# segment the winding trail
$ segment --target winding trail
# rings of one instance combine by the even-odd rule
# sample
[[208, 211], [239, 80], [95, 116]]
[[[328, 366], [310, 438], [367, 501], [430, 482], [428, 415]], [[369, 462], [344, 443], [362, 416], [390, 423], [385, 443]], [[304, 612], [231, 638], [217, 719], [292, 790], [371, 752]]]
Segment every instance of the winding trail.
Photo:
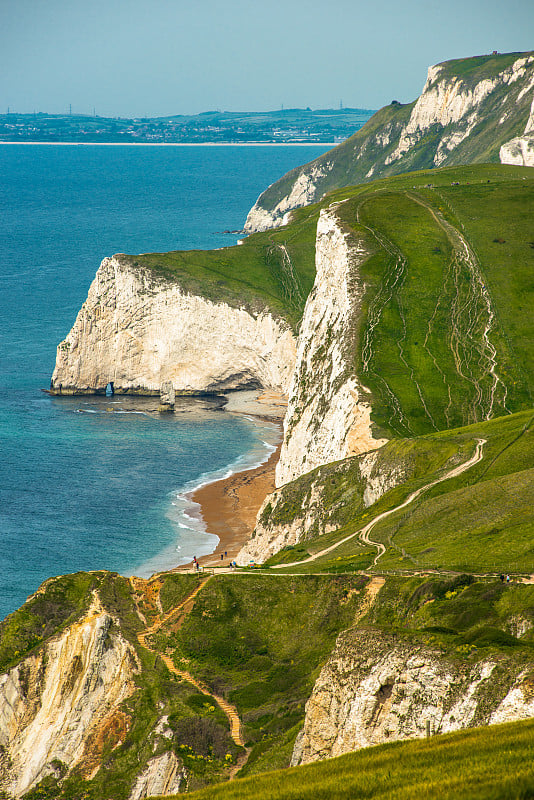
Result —
[[371, 566], [375, 566], [379, 559], [384, 554], [386, 546], [369, 538], [369, 533], [379, 522], [407, 506], [432, 487], [446, 480], [456, 477], [469, 469], [473, 466], [481, 461], [483, 457], [483, 446], [487, 440], [483, 439], [477, 439], [477, 444], [474, 454], [469, 460], [447, 472], [445, 475], [429, 483], [411, 493], [403, 503], [379, 515], [359, 531], [360, 540], [369, 545], [376, 547], [378, 552]]
[[271, 566], [271, 570], [290, 567], [312, 562], [333, 551], [351, 539], [358, 537], [366, 544], [376, 547], [378, 552], [371, 566], [375, 567], [379, 559], [384, 553], [386, 548], [383, 544], [369, 538], [369, 533], [379, 522], [404, 508], [410, 504], [425, 492], [436, 485], [449, 479], [456, 477], [469, 469], [483, 459], [483, 447], [487, 440], [479, 438], [473, 455], [465, 462], [455, 467], [440, 477], [412, 492], [404, 502], [387, 511], [383, 512], [362, 528], [350, 534], [337, 542], [307, 558], [300, 561]]
[[[145, 649], [161, 658], [170, 672], [180, 678], [190, 683], [202, 693], [208, 695], [216, 701], [229, 720], [231, 737], [237, 746], [245, 747], [242, 732], [240, 719], [236, 708], [221, 696], [216, 694], [206, 685], [199, 681], [187, 671], [178, 669], [170, 657], [151, 646], [148, 637], [160, 630], [163, 626], [175, 619], [175, 627], [179, 628], [194, 606], [196, 596], [213, 576], [209, 576], [199, 582], [198, 586], [185, 599], [166, 614], [160, 613], [153, 624], [147, 627], [137, 635], [138, 641]], [[247, 748], [231, 770], [231, 777], [243, 766], [250, 754]], [[135, 579], [129, 579], [136, 592], [140, 589], [139, 581]]]
[[[464, 359], [465, 366], [471, 371], [470, 376], [464, 375], [461, 367], [460, 344], [462, 338], [459, 333], [459, 326], [455, 327], [453, 314], [453, 325], [456, 342], [451, 343], [458, 373], [473, 384], [475, 391], [475, 401], [479, 406], [484, 418], [488, 421], [492, 416], [495, 403], [499, 403], [505, 413], [510, 413], [506, 405], [508, 390], [497, 371], [497, 350], [488, 337], [494, 327], [495, 315], [489, 292], [478, 261], [470, 245], [458, 229], [444, 218], [441, 213], [420, 195], [412, 192], [406, 192], [409, 198], [427, 210], [448, 238], [456, 255], [454, 265], [459, 271], [463, 263], [473, 277], [472, 296], [467, 299], [467, 306], [455, 308], [457, 318], [463, 312], [467, 311], [469, 322], [468, 330], [464, 332], [472, 343], [479, 356], [478, 366], [481, 374], [488, 373], [491, 377], [491, 385], [486, 399], [479, 379], [475, 378], [470, 369], [468, 359]], [[476, 333], [482, 324], [483, 328], [480, 342], [476, 342]], [[496, 395], [499, 385], [502, 391], [502, 398], [498, 401]], [[459, 303], [458, 280], [457, 282], [457, 303]], [[481, 300], [482, 308], [478, 308], [478, 300]], [[483, 321], [484, 312], [487, 317]]]

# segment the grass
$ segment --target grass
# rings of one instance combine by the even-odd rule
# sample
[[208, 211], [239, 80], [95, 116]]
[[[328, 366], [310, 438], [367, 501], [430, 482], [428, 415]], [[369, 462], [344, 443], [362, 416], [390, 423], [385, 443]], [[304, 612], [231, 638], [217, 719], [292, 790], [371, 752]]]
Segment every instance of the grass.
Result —
[[422, 796], [439, 800], [525, 800], [534, 795], [534, 721], [528, 721], [459, 732], [422, 740], [382, 745], [322, 762], [241, 780], [192, 794], [190, 800], [243, 800], [248, 797], [257, 800], [369, 800], [413, 800]]
[[[181, 251], [121, 257], [135, 266], [147, 268], [165, 280], [175, 280], [187, 291], [204, 297], [215, 302], [225, 302], [234, 307], [244, 307], [257, 314], [266, 308], [296, 329], [300, 320], [306, 298], [313, 284], [315, 273], [315, 235], [317, 211], [306, 216], [298, 226], [289, 226], [280, 231], [256, 234], [245, 239], [242, 245], [209, 251]], [[283, 248], [287, 251], [293, 270], [289, 269]]]
[[236, 705], [243, 723], [245, 739], [253, 749], [245, 770], [250, 773], [288, 764], [294, 739], [304, 715], [304, 707], [319, 669], [326, 659], [339, 632], [352, 622], [366, 578], [343, 576], [333, 578], [312, 576], [294, 578], [286, 576], [233, 575], [213, 578], [199, 594], [194, 608], [178, 633], [168, 631], [164, 646], [174, 653], [176, 664], [185, 661], [192, 673]]
[[[371, 539], [385, 543], [387, 550], [378, 563], [378, 569], [384, 571], [439, 569], [443, 570], [524, 574], [534, 571], [534, 549], [532, 545], [534, 530], [534, 460], [533, 411], [525, 411], [455, 430], [436, 433], [417, 438], [392, 440], [377, 451], [373, 476], [396, 474], [398, 483], [368, 508], [363, 501], [366, 482], [360, 475], [360, 457], [355, 457], [321, 467], [280, 488], [261, 521], [265, 527], [281, 526], [301, 521], [301, 540], [292, 550], [283, 550], [266, 562], [267, 566], [298, 561], [323, 550], [357, 531], [382, 512], [400, 505], [411, 492], [433, 480], [456, 463], [464, 462], [473, 453], [476, 438], [486, 438], [483, 460], [462, 475], [438, 484], [400, 512], [378, 523], [371, 533]], [[368, 568], [376, 553], [355, 536], [344, 544], [312, 562], [289, 568], [292, 572]]]

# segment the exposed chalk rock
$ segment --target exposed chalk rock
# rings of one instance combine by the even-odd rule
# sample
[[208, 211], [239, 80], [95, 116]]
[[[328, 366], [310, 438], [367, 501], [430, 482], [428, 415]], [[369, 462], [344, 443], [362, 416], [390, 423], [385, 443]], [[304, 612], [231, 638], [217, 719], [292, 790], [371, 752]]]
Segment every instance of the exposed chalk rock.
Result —
[[159, 795], [164, 796], [178, 793], [186, 782], [186, 772], [173, 752], [166, 752], [150, 759], [143, 773], [138, 778], [128, 800], [143, 800], [148, 797]]
[[[254, 532], [237, 556], [237, 564], [244, 566], [251, 561], [262, 563], [285, 547], [295, 545], [338, 529], [345, 521], [342, 515], [348, 499], [343, 495], [336, 504], [329, 494], [327, 471], [319, 468], [310, 479], [308, 488], [303, 487], [300, 482], [296, 485], [286, 484], [267, 496], [258, 514]], [[338, 476], [351, 469], [351, 491], [350, 504], [353, 509], [359, 502], [362, 509], [371, 505], [390, 489], [409, 479], [413, 473], [413, 465], [389, 454], [384, 459], [385, 450], [381, 449], [337, 463], [336, 470]], [[291, 509], [290, 521], [285, 511], [288, 504]], [[297, 505], [294, 501], [295, 491], [300, 499]]]
[[310, 204], [317, 199], [317, 181], [327, 175], [331, 165], [325, 163], [319, 166], [309, 165], [307, 169], [301, 171], [294, 183], [288, 196], [283, 198], [272, 210], [267, 210], [261, 206], [261, 196], [248, 214], [244, 229], [245, 233], [252, 233], [282, 226], [290, 221], [289, 212], [297, 208]]
[[162, 383], [171, 382], [177, 393], [222, 392], [240, 388], [267, 387], [286, 393], [289, 386], [295, 358], [295, 338], [287, 323], [274, 317], [267, 309], [257, 314], [190, 294], [174, 282], [159, 277], [149, 270], [135, 266], [124, 257], [115, 256], [103, 260], [73, 327], [65, 340], [58, 346], [56, 363], [50, 390], [57, 394], [78, 394], [103, 392], [108, 382], [112, 382], [116, 393], [158, 394]]
[[373, 745], [403, 739], [423, 737], [428, 733], [444, 733], [469, 727], [521, 719], [534, 716], [534, 694], [524, 675], [510, 668], [506, 678], [509, 687], [503, 700], [501, 686], [496, 691], [492, 677], [497, 663], [489, 658], [474, 663], [447, 659], [441, 652], [416, 642], [379, 631], [354, 629], [341, 634], [332, 655], [320, 674], [307, 705], [304, 727], [296, 742], [292, 759], [293, 766], [332, 757]]
[[429, 67], [427, 80], [420, 96], [414, 104], [403, 105], [395, 101], [377, 112], [353, 137], [317, 159], [289, 173], [266, 190], [258, 199], [249, 213], [246, 224], [247, 232], [281, 226], [293, 209], [318, 201], [330, 190], [416, 169], [488, 160], [488, 150], [494, 159], [500, 152], [501, 163], [532, 166], [534, 161], [533, 129], [528, 124], [523, 133], [525, 109], [534, 98], [534, 55], [526, 52], [510, 63], [509, 58], [497, 55], [490, 70], [484, 57], [466, 65], [465, 60], [446, 62]]
[[54, 770], [53, 762], [60, 762], [70, 769], [77, 767], [85, 777], [91, 778], [100, 766], [101, 748], [119, 745], [131, 722], [120, 708], [122, 702], [134, 692], [134, 676], [139, 667], [134, 649], [122, 636], [115, 620], [101, 606], [98, 595], [94, 593], [92, 605], [84, 616], [48, 642], [38, 654], [28, 657], [6, 674], [0, 676], [0, 744], [10, 763], [0, 773], [0, 787], [17, 798]]
[[175, 391], [173, 385], [171, 381], [166, 381], [162, 383], [160, 390], [160, 402], [159, 411], [173, 411], [175, 404]]
[[370, 417], [371, 409], [369, 394], [354, 372], [354, 330], [365, 288], [357, 267], [371, 255], [361, 239], [344, 229], [336, 214], [336, 204], [322, 211], [317, 226], [316, 249], [316, 280], [306, 304], [299, 335], [295, 371], [284, 426], [284, 439], [276, 474], [276, 485], [280, 486], [320, 465], [380, 447], [386, 440], [374, 435]]

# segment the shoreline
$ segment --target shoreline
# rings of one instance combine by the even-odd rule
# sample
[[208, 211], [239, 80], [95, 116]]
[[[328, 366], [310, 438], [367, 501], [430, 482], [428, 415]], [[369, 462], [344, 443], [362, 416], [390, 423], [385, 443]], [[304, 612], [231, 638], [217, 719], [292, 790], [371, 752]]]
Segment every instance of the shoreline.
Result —
[[[192, 502], [198, 504], [198, 519], [204, 523], [206, 533], [217, 536], [219, 540], [214, 550], [209, 554], [199, 556], [197, 560], [203, 568], [223, 567], [227, 568], [254, 531], [257, 514], [266, 496], [275, 490], [275, 467], [278, 462], [282, 443], [282, 423], [287, 401], [275, 393], [263, 392], [252, 401], [248, 400], [235, 406], [226, 407], [228, 413], [235, 413], [276, 424], [279, 428], [281, 437], [275, 449], [264, 462], [257, 466], [240, 471], [223, 478], [205, 484], [195, 489], [187, 495]], [[187, 563], [171, 568], [169, 572], [189, 572], [195, 569], [194, 560]], [[265, 411], [260, 407], [265, 404]]]

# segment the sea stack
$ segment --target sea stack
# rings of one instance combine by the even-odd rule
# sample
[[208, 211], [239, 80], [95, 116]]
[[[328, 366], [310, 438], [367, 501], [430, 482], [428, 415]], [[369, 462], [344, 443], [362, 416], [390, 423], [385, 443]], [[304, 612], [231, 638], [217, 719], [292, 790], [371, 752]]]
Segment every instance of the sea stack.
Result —
[[171, 381], [165, 381], [161, 384], [160, 391], [160, 404], [158, 408], [158, 412], [174, 412], [175, 400], [175, 392], [173, 384]]

